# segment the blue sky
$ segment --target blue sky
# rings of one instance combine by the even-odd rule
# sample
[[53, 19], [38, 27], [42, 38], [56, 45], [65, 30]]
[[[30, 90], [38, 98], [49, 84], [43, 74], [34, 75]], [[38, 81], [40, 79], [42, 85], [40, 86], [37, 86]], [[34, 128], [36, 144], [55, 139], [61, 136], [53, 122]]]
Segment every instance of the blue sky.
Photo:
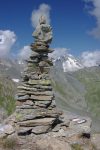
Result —
[[[98, 16], [98, 12], [93, 14], [93, 13], [96, 8], [98, 3], [99, 3], [100, 5], [99, 0], [91, 0], [88, 2], [89, 0], [19, 0], [0, 0], [0, 31], [4, 31], [8, 30], [13, 32], [16, 37], [16, 40], [12, 42], [12, 43], [9, 47], [9, 52], [11, 48], [15, 54], [19, 52], [24, 46], [29, 45], [33, 42], [32, 33], [34, 30], [31, 19], [32, 13], [34, 10], [38, 10], [41, 4], [46, 4], [51, 8], [49, 11], [50, 16], [49, 16], [51, 21], [50, 24], [52, 25], [53, 29], [53, 34], [54, 36], [53, 41], [51, 45], [52, 48], [66, 48], [70, 49], [70, 53], [71, 53], [77, 56], [81, 55], [82, 52], [87, 51], [91, 51], [100, 50], [100, 44], [99, 23], [100, 16]], [[91, 14], [90, 15], [89, 10], [91, 10]], [[0, 33], [3, 34], [3, 32]]]

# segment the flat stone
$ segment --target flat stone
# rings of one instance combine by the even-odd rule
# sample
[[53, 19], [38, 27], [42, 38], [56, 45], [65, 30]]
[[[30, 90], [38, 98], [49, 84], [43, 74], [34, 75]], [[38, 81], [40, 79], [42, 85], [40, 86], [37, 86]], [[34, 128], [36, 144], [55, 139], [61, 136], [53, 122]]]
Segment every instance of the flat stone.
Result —
[[32, 95], [41, 96], [54, 96], [54, 93], [51, 91], [45, 91], [41, 92], [43, 91], [38, 92], [40, 91], [34, 92], [30, 91], [26, 91], [22, 90], [24, 91], [20, 91], [16, 94], [19, 96], [23, 96], [28, 94]]
[[39, 61], [39, 59], [37, 58], [33, 58], [35, 59], [30, 59], [26, 60], [26, 62], [31, 63], [38, 63]]
[[34, 105], [33, 101], [29, 100], [24, 101], [26, 102], [16, 101], [16, 106], [20, 106], [25, 105], [33, 106]]
[[19, 127], [17, 132], [19, 136], [22, 136], [25, 135], [23, 136], [28, 135], [31, 133], [32, 129], [32, 127]]
[[46, 118], [44, 117], [48, 118], [46, 117], [57, 118], [58, 116], [58, 112], [56, 110], [52, 110], [40, 109], [28, 109], [30, 110], [26, 109], [28, 110], [21, 110], [18, 112], [16, 112], [15, 116], [17, 121], [22, 121], [20, 122], [30, 120], [38, 118]]
[[34, 92], [38, 90], [36, 88], [32, 88], [23, 86], [18, 86], [19, 91], [20, 90], [33, 91], [34, 91]]
[[16, 97], [16, 100], [21, 101], [28, 100], [30, 98], [29, 95], [25, 95], [25, 96]]
[[52, 101], [35, 101], [35, 106], [37, 106], [42, 108], [46, 108], [51, 106]]
[[47, 62], [43, 61], [41, 61], [40, 63], [39, 61], [39, 66], [42, 67], [49, 67], [49, 64]]
[[39, 53], [37, 53], [34, 51], [33, 50], [30, 57], [32, 58], [40, 56]]
[[0, 134], [2, 135], [6, 135], [4, 134], [9, 135], [10, 135], [15, 132], [15, 130], [13, 126], [9, 124], [10, 125], [2, 125], [0, 128]]
[[51, 85], [51, 81], [49, 80], [29, 80], [28, 83], [32, 85], [39, 85], [37, 84], [42, 85], [47, 85], [45, 86], [50, 85]]
[[30, 99], [38, 101], [52, 101], [53, 97], [54, 96], [39, 96], [31, 95]]
[[37, 85], [33, 85], [32, 84], [33, 88], [38, 89], [35, 91], [52, 91], [52, 86], [47, 86]]
[[34, 109], [34, 106], [27, 105], [24, 105], [20, 106], [16, 106], [16, 109]]
[[50, 130], [52, 129], [50, 125], [46, 126], [37, 126], [32, 129], [32, 133], [36, 134], [36, 135], [40, 134], [44, 134], [48, 132], [48, 131], [52, 131]]
[[52, 125], [56, 119], [54, 118], [43, 118], [41, 119], [29, 120], [21, 122], [18, 122], [19, 127], [20, 126], [29, 127], [39, 126], [43, 126]]

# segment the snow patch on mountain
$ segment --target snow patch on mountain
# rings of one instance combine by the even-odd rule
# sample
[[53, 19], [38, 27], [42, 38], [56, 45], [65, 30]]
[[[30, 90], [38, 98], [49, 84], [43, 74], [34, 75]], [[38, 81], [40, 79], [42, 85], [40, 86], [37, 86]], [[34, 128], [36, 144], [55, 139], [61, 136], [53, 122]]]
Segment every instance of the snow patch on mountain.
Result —
[[68, 58], [67, 56], [65, 60], [62, 64], [64, 72], [69, 72], [70, 71], [71, 72], [76, 71], [85, 67], [76, 59], [71, 55], [68, 55]]
[[54, 59], [53, 63], [54, 61], [54, 65], [55, 65], [59, 62], [58, 61], [62, 64], [63, 71], [66, 72], [71, 72], [76, 71], [80, 69], [84, 68], [84, 67], [80, 61], [75, 58], [75, 57], [70, 54], [68, 54], [63, 56], [56, 58], [58, 59]]

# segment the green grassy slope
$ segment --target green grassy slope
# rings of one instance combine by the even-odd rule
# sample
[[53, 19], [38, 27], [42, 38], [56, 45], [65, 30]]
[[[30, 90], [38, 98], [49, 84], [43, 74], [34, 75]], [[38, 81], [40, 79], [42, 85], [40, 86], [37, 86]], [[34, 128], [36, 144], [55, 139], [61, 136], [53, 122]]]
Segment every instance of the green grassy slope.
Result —
[[58, 105], [60, 107], [67, 110], [78, 111], [80, 111], [84, 113], [86, 112], [92, 116], [93, 116], [96, 118], [100, 119], [100, 67], [90, 67], [92, 68], [82, 69], [72, 73], [64, 73], [57, 68], [53, 70], [51, 75], [53, 79], [53, 84], [56, 95], [56, 102]]
[[14, 95], [16, 87], [15, 83], [14, 83], [9, 79], [5, 77], [0, 76], [0, 108], [4, 108], [3, 109], [7, 115], [7, 116], [11, 114], [15, 109], [15, 104]]
[[76, 72], [75, 76], [81, 83], [85, 85], [86, 92], [85, 95], [85, 99], [88, 107], [88, 111], [92, 113], [93, 116], [100, 118], [100, 68], [98, 67], [93, 67], [93, 68], [81, 70], [77, 72]]

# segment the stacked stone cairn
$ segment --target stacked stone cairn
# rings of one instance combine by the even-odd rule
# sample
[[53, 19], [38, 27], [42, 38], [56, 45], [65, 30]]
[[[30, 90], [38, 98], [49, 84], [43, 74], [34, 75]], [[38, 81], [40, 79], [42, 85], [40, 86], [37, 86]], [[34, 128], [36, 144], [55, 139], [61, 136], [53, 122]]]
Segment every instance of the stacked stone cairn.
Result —
[[32, 133], [36, 135], [40, 134], [47, 133], [53, 130], [56, 125], [60, 123], [59, 116], [62, 114], [56, 109], [55, 99], [51, 83], [51, 80], [49, 74], [50, 68], [53, 64], [51, 60], [48, 58], [48, 54], [54, 51], [49, 48], [49, 44], [51, 43], [52, 39], [52, 30], [51, 26], [46, 23], [46, 20], [44, 16], [40, 16], [39, 23], [36, 29], [33, 33], [33, 36], [35, 39], [34, 43], [31, 44], [31, 50], [32, 50], [30, 58], [27, 61], [27, 69], [26, 67], [22, 76], [22, 80], [21, 85], [18, 86], [17, 98], [16, 105], [16, 119], [17, 131], [18, 135], [25, 135], [30, 134]]

